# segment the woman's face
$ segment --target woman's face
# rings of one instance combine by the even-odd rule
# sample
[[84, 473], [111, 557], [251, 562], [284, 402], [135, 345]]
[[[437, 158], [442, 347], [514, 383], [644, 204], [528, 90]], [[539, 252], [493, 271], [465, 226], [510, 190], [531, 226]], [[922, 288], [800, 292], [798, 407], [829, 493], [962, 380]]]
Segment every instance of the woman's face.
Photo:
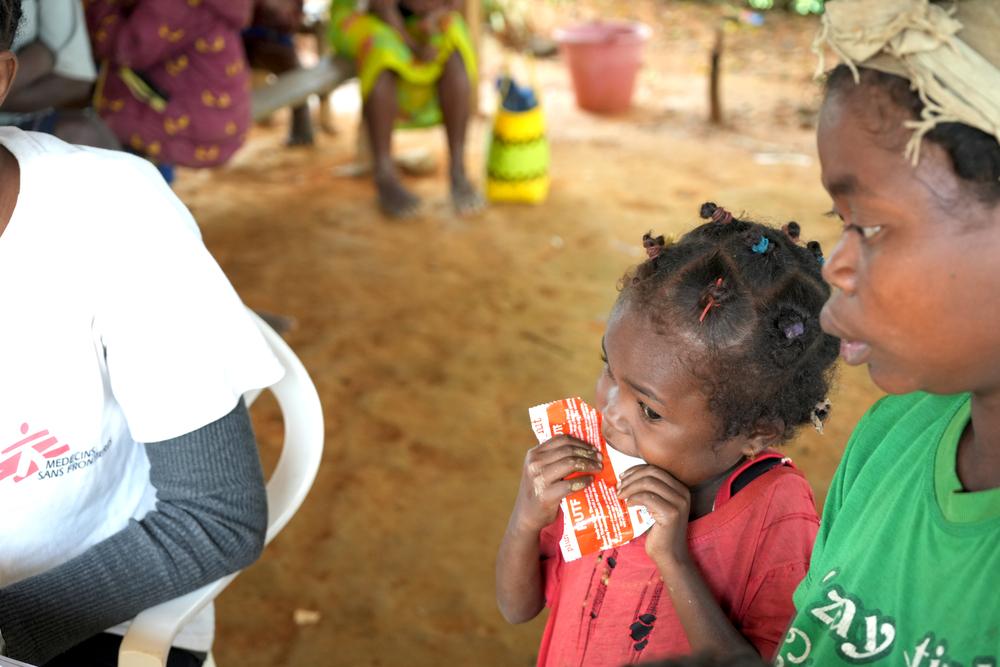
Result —
[[820, 317], [824, 330], [842, 339], [841, 354], [849, 365], [867, 363], [874, 382], [889, 393], [903, 393], [920, 390], [938, 393], [984, 390], [1000, 387], [1000, 207], [980, 204], [953, 171], [947, 153], [934, 143], [922, 142], [919, 166], [913, 167], [902, 151], [910, 130], [892, 137], [905, 119], [903, 110], [882, 99], [878, 90], [867, 88], [832, 93], [821, 110], [818, 139], [823, 184], [833, 200], [834, 210], [844, 221], [844, 229], [824, 268], [824, 277], [835, 288]]

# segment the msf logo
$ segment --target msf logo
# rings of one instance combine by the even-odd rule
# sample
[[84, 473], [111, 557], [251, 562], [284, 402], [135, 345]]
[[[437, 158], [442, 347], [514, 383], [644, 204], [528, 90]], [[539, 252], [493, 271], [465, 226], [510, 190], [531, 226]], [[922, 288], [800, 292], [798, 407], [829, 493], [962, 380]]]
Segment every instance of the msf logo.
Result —
[[68, 451], [70, 447], [65, 444], [59, 445], [56, 437], [50, 435], [48, 430], [42, 430], [28, 435], [29, 426], [26, 422], [20, 426], [21, 439], [0, 450], [0, 483], [9, 478], [15, 483], [20, 482], [34, 474], [45, 467], [45, 460], [56, 457]]

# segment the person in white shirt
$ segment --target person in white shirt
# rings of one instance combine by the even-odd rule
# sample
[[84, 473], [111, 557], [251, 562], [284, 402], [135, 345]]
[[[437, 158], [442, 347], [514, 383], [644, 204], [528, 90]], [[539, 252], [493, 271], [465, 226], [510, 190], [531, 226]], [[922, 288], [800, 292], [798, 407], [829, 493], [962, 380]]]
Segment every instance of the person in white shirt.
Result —
[[[0, 654], [36, 665], [114, 665], [123, 625], [142, 610], [192, 590], [255, 561], [262, 549], [266, 527], [266, 496], [253, 433], [242, 396], [247, 390], [274, 384], [283, 372], [230, 284], [205, 247], [193, 218], [148, 162], [125, 153], [73, 146], [49, 135], [2, 126], [0, 136], [0, 311], [4, 316], [0, 344]], [[199, 666], [213, 639], [211, 608], [182, 630], [171, 653], [170, 666]], [[18, 58], [9, 50], [17, 24], [17, 0], [0, 0], [0, 104], [15, 78]]]

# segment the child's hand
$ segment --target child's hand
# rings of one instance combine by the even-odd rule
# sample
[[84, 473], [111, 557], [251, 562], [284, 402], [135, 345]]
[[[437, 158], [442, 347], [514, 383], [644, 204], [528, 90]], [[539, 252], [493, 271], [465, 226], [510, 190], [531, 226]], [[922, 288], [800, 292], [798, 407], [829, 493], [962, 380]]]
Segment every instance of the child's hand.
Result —
[[648, 531], [646, 539], [646, 553], [661, 569], [685, 564], [689, 558], [686, 534], [690, 510], [690, 493], [688, 488], [666, 471], [653, 465], [639, 465], [622, 473], [618, 495], [630, 505], [645, 505], [656, 523]]
[[[539, 532], [555, 520], [561, 500], [568, 494], [582, 489], [593, 482], [593, 475], [602, 470], [601, 453], [590, 444], [565, 436], [557, 436], [529, 450], [526, 456], [518, 496], [514, 510], [514, 522], [521, 530]], [[574, 472], [591, 473], [571, 480], [563, 479]]]

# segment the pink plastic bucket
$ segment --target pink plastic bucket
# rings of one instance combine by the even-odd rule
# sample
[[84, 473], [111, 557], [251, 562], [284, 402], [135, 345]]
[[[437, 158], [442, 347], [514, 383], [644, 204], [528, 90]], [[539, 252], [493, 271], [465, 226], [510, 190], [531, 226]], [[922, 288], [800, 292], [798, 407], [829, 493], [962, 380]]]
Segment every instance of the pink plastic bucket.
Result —
[[636, 76], [642, 64], [642, 50], [651, 33], [650, 28], [643, 23], [627, 21], [601, 21], [570, 26], [555, 30], [555, 37], [560, 45], [561, 51], [569, 67], [578, 106], [589, 111], [606, 114], [623, 113], [629, 109], [635, 85]]

